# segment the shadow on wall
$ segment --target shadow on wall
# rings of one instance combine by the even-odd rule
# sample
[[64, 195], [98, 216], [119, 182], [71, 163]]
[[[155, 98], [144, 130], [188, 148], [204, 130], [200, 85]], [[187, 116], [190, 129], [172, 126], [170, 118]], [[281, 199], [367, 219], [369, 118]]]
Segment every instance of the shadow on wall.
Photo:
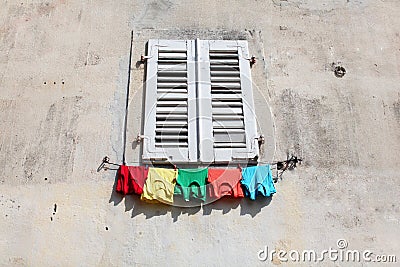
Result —
[[147, 203], [140, 200], [140, 196], [136, 195], [129, 195], [125, 196], [116, 192], [115, 188], [116, 186], [117, 177], [116, 175], [109, 202], [114, 204], [114, 206], [118, 206], [125, 199], [124, 203], [125, 205], [125, 211], [132, 211], [132, 218], [142, 214], [146, 216], [146, 220], [152, 217], [166, 215], [169, 211], [174, 222], [177, 222], [179, 216], [184, 214], [193, 215], [203, 210], [203, 215], [210, 215], [213, 210], [222, 210], [223, 214], [227, 214], [230, 210], [235, 209], [239, 206], [241, 207], [240, 216], [249, 215], [254, 218], [262, 209], [270, 204], [272, 197], [259, 199], [255, 201], [253, 201], [247, 198], [242, 198], [238, 199], [226, 197], [206, 205], [201, 205], [199, 201], [199, 206], [191, 207], [174, 206], [161, 203]]

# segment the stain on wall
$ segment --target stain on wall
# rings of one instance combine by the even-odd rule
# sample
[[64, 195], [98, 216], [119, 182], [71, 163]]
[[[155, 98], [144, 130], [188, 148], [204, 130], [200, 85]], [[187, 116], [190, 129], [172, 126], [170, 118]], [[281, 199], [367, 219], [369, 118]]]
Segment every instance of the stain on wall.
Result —
[[[49, 177], [54, 181], [64, 181], [70, 176], [73, 171], [74, 160], [74, 156], [76, 145], [79, 140], [79, 137], [76, 132], [79, 118], [84, 109], [84, 104], [80, 95], [73, 97], [63, 97], [63, 99], [56, 102], [51, 105], [47, 113], [46, 118], [42, 121], [37, 134], [37, 138], [28, 151], [23, 164], [25, 179], [28, 181], [40, 181], [44, 176]], [[52, 168], [44, 168], [50, 161]]]
[[[325, 168], [333, 168], [339, 163], [347, 166], [354, 167], [359, 166], [359, 159], [356, 150], [350, 149], [357, 144], [357, 138], [358, 116], [351, 98], [340, 95], [336, 98], [339, 102], [333, 104], [334, 99], [329, 99], [325, 96], [317, 97], [304, 96], [291, 89], [285, 89], [274, 103], [277, 107], [276, 116], [280, 134], [288, 151], [297, 155], [301, 155], [306, 160], [306, 164], [310, 164], [316, 167]], [[343, 124], [340, 119], [342, 116], [347, 118]]]

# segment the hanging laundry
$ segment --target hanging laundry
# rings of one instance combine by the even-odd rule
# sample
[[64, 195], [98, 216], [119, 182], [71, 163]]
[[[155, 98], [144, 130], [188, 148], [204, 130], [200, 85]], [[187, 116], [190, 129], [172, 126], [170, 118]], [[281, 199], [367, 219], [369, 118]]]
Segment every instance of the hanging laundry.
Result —
[[147, 168], [143, 166], [130, 166], [128, 167], [129, 171], [129, 175], [130, 181], [129, 187], [133, 189], [133, 193], [140, 195], [142, 194], [144, 185], [148, 175], [148, 168]]
[[129, 178], [129, 171], [128, 166], [124, 165], [121, 165], [118, 169], [117, 173], [117, 177], [116, 192], [120, 193], [125, 195], [128, 194], [129, 190], [128, 186], [127, 186]]
[[142, 166], [129, 166], [121, 165], [118, 171], [118, 175], [117, 182], [116, 191], [125, 195], [134, 193], [140, 195], [143, 191], [143, 187], [148, 174], [148, 169]]
[[224, 169], [210, 168], [208, 171], [208, 193], [211, 198], [220, 198], [224, 196], [231, 196], [236, 198], [240, 198], [244, 197], [244, 195], [240, 181], [241, 179], [241, 172], [239, 168], [233, 169]]
[[174, 195], [183, 195], [184, 201], [189, 201], [190, 197], [204, 201], [206, 200], [206, 182], [208, 173], [208, 169], [207, 168], [203, 169], [179, 169], [177, 181], [175, 188]]
[[175, 189], [176, 179], [178, 174], [178, 170], [159, 168], [153, 168], [149, 168], [147, 178], [144, 185], [143, 190], [141, 197], [141, 200], [148, 202], [161, 202], [169, 204], [173, 204], [174, 187]]
[[270, 196], [276, 192], [273, 182], [272, 178], [272, 174], [271, 169], [269, 164], [265, 166], [255, 166], [244, 168], [242, 170], [242, 177], [241, 184], [243, 185], [243, 189], [245, 196], [250, 198], [251, 200], [255, 200], [257, 195], [262, 195], [266, 197]]

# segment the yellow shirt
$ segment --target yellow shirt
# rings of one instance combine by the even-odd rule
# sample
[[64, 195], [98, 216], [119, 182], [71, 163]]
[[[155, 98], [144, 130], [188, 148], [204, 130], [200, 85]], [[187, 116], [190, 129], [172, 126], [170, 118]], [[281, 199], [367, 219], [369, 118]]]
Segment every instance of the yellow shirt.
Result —
[[173, 203], [174, 188], [176, 183], [176, 179], [178, 174], [178, 170], [160, 168], [156, 168], [150, 167], [149, 169], [148, 176], [143, 188], [143, 192], [141, 196], [141, 200], [148, 202], [154, 202], [154, 199], [164, 203], [171, 204]]

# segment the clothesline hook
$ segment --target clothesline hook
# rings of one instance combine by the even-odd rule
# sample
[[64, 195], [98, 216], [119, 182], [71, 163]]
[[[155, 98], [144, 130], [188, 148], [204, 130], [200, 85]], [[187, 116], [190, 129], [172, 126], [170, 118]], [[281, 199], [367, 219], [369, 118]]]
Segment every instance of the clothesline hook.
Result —
[[122, 165], [119, 164], [110, 162], [110, 158], [107, 156], [105, 156], [102, 161], [98, 168], [97, 167], [97, 172], [98, 172], [102, 169], [106, 170], [111, 169], [105, 164], [111, 165], [118, 166], [118, 167]]
[[253, 55], [249, 60], [250, 63], [250, 67], [254, 67], [253, 66], [257, 61], [255, 56]]
[[105, 169], [105, 164], [108, 163], [109, 163], [109, 157], [107, 156], [105, 156], [102, 161], [98, 168], [97, 167], [97, 171], [98, 173], [101, 169]]

